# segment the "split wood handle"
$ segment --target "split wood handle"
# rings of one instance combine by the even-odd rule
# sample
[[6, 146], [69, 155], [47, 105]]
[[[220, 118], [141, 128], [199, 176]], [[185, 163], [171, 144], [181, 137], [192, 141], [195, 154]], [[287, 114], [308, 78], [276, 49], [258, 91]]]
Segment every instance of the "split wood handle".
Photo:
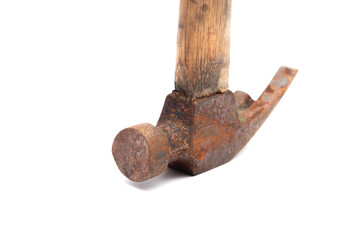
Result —
[[175, 83], [176, 90], [184, 92], [188, 97], [195, 98], [208, 96], [218, 92], [225, 92], [228, 88], [228, 80], [230, 57], [230, 36], [231, 14], [231, 0], [180, 0], [180, 13], [178, 29], [177, 56], [177, 61]]

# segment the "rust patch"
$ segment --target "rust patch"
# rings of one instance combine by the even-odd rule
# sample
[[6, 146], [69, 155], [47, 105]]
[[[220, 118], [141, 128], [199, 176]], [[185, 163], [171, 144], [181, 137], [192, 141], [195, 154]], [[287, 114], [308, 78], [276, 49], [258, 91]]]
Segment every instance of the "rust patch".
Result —
[[132, 181], [139, 182], [152, 178], [162, 173], [168, 165], [169, 153], [169, 147], [167, 139], [163, 132], [149, 124], [140, 124], [124, 130], [119, 133], [116, 137], [113, 144], [113, 156], [121, 172]]
[[209, 97], [201, 98], [194, 100], [187, 98], [185, 94], [175, 91], [167, 97], [161, 116], [157, 125], [168, 137], [170, 147], [171, 145], [169, 164], [170, 167], [182, 170], [192, 175], [196, 175], [230, 161], [232, 157], [236, 154], [237, 145], [235, 139], [235, 132], [240, 126], [233, 93], [230, 90], [222, 94], [216, 94]]

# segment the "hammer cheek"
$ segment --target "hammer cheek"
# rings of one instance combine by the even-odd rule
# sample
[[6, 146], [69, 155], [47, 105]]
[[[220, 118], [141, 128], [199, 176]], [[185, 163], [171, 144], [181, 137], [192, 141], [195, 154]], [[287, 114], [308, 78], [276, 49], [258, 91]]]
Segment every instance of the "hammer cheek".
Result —
[[217, 167], [231, 160], [236, 154], [239, 148], [236, 136], [236, 132], [240, 127], [234, 96], [232, 92], [228, 91], [222, 94], [216, 94], [209, 97], [192, 100], [180, 92], [175, 91], [166, 98], [163, 111], [157, 126], [165, 132], [168, 138], [171, 151], [169, 167], [185, 172], [191, 175], [196, 175]]

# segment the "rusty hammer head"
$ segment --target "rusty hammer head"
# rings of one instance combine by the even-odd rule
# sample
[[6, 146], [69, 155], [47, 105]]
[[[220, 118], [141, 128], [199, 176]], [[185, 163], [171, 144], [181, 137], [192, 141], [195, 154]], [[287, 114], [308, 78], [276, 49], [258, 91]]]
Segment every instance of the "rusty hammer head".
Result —
[[243, 148], [264, 122], [281, 98], [289, 86], [298, 71], [282, 66], [269, 85], [257, 101], [252, 100], [250, 96], [240, 91], [234, 93], [228, 91], [201, 98], [194, 99], [187, 97], [183, 92], [175, 91], [168, 96], [156, 128], [150, 124], [140, 124], [121, 131], [116, 137], [113, 144], [113, 155], [121, 172], [132, 181], [139, 182], [147, 180], [161, 174], [167, 166], [177, 169], [192, 175], [196, 175], [221, 165], [229, 161]]
[[175, 91], [167, 97], [161, 116], [156, 127], [149, 124], [141, 124], [121, 131], [117, 136], [113, 144], [113, 155], [121, 172], [130, 179], [138, 182], [147, 180], [160, 174], [168, 166], [193, 175], [199, 174], [230, 161], [246, 144], [256, 132], [271, 112], [281, 98], [293, 79], [297, 71], [284, 67], [280, 69], [270, 84], [257, 101], [253, 101], [250, 96], [242, 92], [231, 93], [228, 89], [228, 79], [230, 56], [230, 40], [231, 0], [202, 0], [200, 4], [192, 0], [180, 0], [180, 13], [178, 29], [177, 59], [175, 79]]

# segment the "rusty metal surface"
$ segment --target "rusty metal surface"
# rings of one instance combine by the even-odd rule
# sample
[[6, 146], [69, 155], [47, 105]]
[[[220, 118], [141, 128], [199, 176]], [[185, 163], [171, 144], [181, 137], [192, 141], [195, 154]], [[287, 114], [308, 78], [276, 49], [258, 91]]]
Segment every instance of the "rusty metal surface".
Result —
[[164, 133], [150, 124], [141, 124], [125, 129], [118, 134], [115, 139], [113, 145], [113, 156], [121, 172], [129, 179], [136, 182], [141, 182], [159, 175], [164, 171], [168, 164], [169, 154], [169, 146], [166, 137]]
[[[273, 110], [281, 99], [295, 77], [298, 71], [297, 70], [285, 67], [281, 67], [276, 74], [271, 82], [258, 99], [259, 100], [253, 101], [246, 93], [238, 92], [235, 93], [236, 99], [236, 105], [238, 110], [239, 120], [241, 124], [241, 131], [239, 131], [239, 137], [241, 144], [239, 151], [243, 148], [254, 135], [268, 117]], [[246, 100], [244, 101], [238, 96], [242, 94], [242, 98]]]
[[175, 91], [167, 97], [160, 119], [157, 125], [168, 137], [171, 148], [170, 162], [169, 167], [178, 169], [192, 175], [196, 175], [223, 164], [231, 160], [236, 153], [237, 145], [235, 137], [235, 132], [240, 126], [233, 93], [230, 90], [222, 94], [216, 94], [209, 97], [192, 100], [188, 98], [180, 92]]
[[133, 181], [144, 181], [160, 174], [168, 166], [192, 175], [196, 175], [217, 167], [231, 160], [248, 142], [261, 126], [280, 100], [296, 75], [297, 70], [282, 67], [256, 102], [248, 94], [239, 91], [234, 94], [230, 91], [220, 93], [207, 97], [195, 99], [188, 98], [182, 93], [175, 91], [167, 96], [157, 127], [147, 124], [142, 124], [121, 131], [115, 139], [113, 146], [113, 154], [117, 164], [122, 173]]

